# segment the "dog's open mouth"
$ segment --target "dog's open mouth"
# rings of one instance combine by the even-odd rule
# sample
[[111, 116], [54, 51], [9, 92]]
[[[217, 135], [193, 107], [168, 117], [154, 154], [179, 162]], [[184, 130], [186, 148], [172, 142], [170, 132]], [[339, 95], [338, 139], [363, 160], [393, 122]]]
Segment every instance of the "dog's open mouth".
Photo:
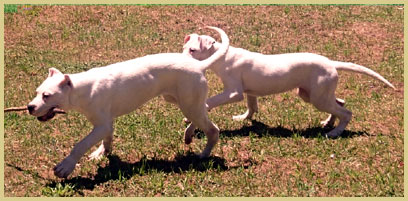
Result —
[[46, 121], [50, 120], [51, 119], [55, 116], [56, 112], [55, 110], [56, 108], [54, 107], [50, 109], [45, 115], [38, 117], [37, 118], [38, 120], [43, 122]]

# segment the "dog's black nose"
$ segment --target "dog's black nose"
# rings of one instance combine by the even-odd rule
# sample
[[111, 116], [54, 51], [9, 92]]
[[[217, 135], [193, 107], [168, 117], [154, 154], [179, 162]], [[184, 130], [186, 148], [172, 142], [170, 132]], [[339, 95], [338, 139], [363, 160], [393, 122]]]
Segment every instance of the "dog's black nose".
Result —
[[27, 108], [30, 114], [32, 114], [35, 109], [35, 105], [27, 105]]

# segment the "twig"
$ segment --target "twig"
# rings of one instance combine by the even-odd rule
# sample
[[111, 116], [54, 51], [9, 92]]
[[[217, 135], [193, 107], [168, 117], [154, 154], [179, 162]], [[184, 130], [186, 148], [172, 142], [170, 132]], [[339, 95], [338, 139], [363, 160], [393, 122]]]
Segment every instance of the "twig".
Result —
[[27, 107], [12, 107], [4, 109], [4, 112], [21, 111], [27, 110]]
[[[22, 106], [20, 107], [12, 107], [4, 109], [4, 112], [8, 112], [19, 111], [23, 111], [28, 110], [26, 106]], [[54, 111], [55, 113], [64, 114], [65, 114], [65, 111], [61, 110], [62, 109], [55, 108]]]

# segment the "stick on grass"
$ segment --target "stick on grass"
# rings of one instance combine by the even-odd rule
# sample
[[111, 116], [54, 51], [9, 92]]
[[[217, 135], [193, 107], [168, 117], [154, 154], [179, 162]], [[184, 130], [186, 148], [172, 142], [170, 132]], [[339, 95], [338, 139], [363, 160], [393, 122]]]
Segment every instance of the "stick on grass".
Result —
[[[26, 106], [22, 106], [20, 107], [14, 107], [6, 108], [5, 107], [4, 112], [8, 112], [23, 111], [28, 110]], [[57, 113], [61, 114], [65, 114], [65, 111], [56, 108], [55, 110], [54, 108], [54, 112]]]

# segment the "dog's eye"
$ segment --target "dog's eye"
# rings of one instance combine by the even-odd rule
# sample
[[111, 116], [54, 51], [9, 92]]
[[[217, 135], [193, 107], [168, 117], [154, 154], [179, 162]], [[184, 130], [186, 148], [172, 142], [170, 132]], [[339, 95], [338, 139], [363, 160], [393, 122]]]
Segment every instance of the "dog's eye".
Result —
[[189, 52], [190, 50], [190, 53], [193, 53], [197, 50], [193, 49], [190, 48]]
[[44, 93], [43, 92], [42, 97], [44, 101], [50, 97], [50, 95], [46, 93]]

